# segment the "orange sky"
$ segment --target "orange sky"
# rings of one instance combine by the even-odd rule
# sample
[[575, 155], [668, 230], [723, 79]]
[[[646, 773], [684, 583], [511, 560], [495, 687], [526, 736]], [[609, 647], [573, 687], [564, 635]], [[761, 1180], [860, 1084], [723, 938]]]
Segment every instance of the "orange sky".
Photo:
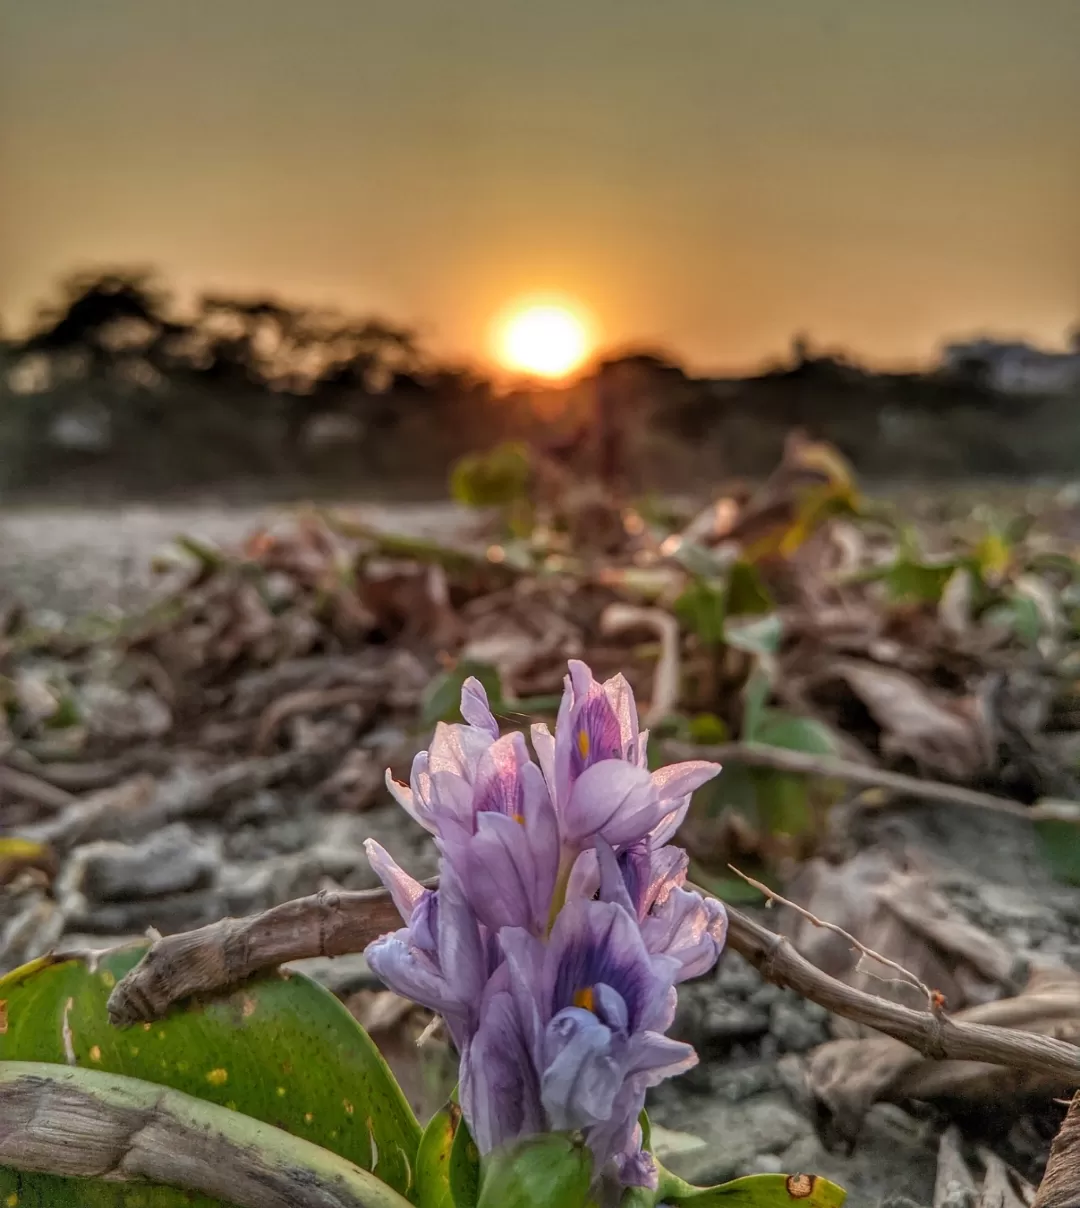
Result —
[[153, 263], [177, 287], [271, 291], [418, 323], [440, 351], [484, 353], [492, 317], [519, 293], [562, 293], [589, 309], [604, 341], [662, 341], [700, 367], [735, 368], [783, 351], [796, 330], [882, 361], [926, 356], [943, 336], [987, 328], [1056, 342], [1080, 316], [1080, 0], [458, 0], [183, 0], [0, 0], [0, 316], [17, 325], [61, 273], [92, 263]]

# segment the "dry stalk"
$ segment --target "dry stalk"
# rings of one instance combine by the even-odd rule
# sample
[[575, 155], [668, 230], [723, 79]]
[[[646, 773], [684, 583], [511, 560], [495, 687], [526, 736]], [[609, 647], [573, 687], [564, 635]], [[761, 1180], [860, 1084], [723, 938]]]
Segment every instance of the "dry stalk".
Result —
[[[109, 1000], [110, 1017], [120, 1027], [161, 1017], [172, 1004], [191, 995], [219, 991], [265, 969], [295, 960], [360, 952], [370, 941], [401, 925], [388, 893], [379, 891], [322, 893], [289, 902], [245, 919], [227, 919], [194, 931], [168, 937], [155, 942], [142, 961], [115, 988]], [[951, 1019], [944, 1011], [917, 1011], [850, 986], [825, 974], [800, 954], [790, 942], [729, 905], [728, 945], [752, 964], [768, 982], [791, 989], [836, 1014], [900, 1040], [929, 1058], [980, 1061], [1053, 1077], [1067, 1084], [1080, 1085], [1080, 1048], [1046, 1036]]]

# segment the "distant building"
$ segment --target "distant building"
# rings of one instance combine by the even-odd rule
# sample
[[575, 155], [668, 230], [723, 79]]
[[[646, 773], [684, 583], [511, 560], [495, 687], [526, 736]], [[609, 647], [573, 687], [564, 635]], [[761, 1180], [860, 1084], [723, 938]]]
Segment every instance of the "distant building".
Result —
[[970, 377], [993, 390], [1012, 395], [1063, 395], [1080, 389], [1080, 350], [1061, 352], [1047, 351], [1021, 341], [1012, 342], [982, 338], [948, 345], [943, 350], [941, 366], [945, 372]]

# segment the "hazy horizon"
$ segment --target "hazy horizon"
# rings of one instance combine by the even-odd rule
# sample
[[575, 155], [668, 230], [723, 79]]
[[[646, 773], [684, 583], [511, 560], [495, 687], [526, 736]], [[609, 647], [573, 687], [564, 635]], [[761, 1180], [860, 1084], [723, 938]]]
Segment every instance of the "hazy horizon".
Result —
[[265, 293], [414, 324], [437, 351], [484, 360], [493, 316], [517, 297], [547, 292], [571, 299], [592, 315], [599, 344], [663, 344], [699, 370], [739, 370], [784, 353], [796, 331], [880, 365], [924, 360], [942, 340], [988, 331], [1058, 346], [1080, 314], [1080, 12], [1077, 0], [910, 0], [754, 0], [595, 0], [583, 7], [566, 0], [474, 0], [450, 10], [433, 0], [312, 0], [302, 7], [275, 0], [190, 0], [184, 7], [148, 7], [132, 1], [0, 0], [0, 319], [10, 329], [53, 294], [58, 279], [83, 266], [149, 264], [184, 298], [203, 290]]

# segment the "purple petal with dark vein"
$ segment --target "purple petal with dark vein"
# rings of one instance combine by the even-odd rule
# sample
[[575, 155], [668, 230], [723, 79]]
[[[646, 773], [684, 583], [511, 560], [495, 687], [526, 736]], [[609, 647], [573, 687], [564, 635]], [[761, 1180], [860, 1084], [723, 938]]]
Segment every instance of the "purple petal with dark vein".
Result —
[[544, 958], [544, 994], [542, 1014], [549, 1018], [564, 1008], [573, 1006], [577, 995], [602, 983], [611, 987], [621, 996], [627, 1007], [629, 1028], [636, 1031], [663, 1010], [672, 981], [666, 977], [677, 965], [650, 956], [645, 947], [637, 921], [627, 910], [612, 903], [576, 900], [566, 902], [555, 921]]
[[485, 998], [480, 1027], [462, 1055], [460, 1102], [473, 1138], [482, 1154], [517, 1137], [545, 1131], [545, 1123], [540, 1099], [538, 1075], [525, 1042], [511, 995], [504, 991]]

